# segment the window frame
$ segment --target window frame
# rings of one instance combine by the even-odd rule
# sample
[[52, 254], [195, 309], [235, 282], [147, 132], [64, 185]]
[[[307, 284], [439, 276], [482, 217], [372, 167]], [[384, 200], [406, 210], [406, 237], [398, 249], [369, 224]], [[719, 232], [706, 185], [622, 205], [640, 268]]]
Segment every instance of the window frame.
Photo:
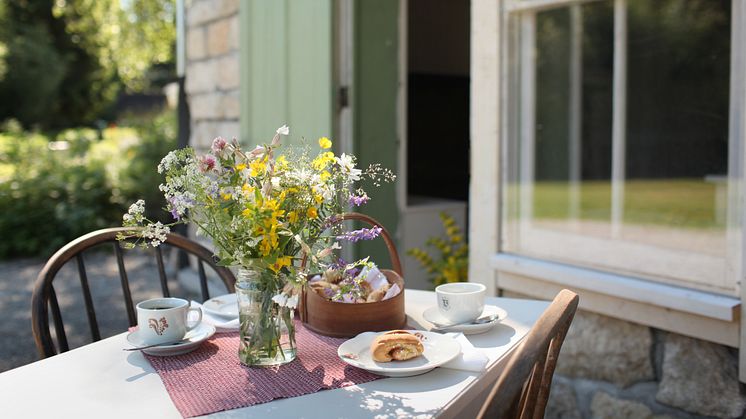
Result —
[[[530, 10], [536, 11], [600, 0], [473, 0], [472, 5], [472, 48], [471, 135], [472, 181], [470, 188], [470, 280], [484, 283], [493, 294], [508, 291], [534, 297], [550, 299], [560, 288], [570, 288], [581, 294], [581, 308], [609, 316], [746, 350], [746, 334], [741, 330], [743, 325], [741, 303], [746, 297], [746, 287], [740, 287], [737, 296], [728, 296], [635, 277], [608, 273], [505, 253], [500, 244], [502, 229], [506, 228], [502, 215], [503, 180], [509, 179], [507, 165], [503, 164], [510, 124], [516, 122], [507, 119], [504, 110], [507, 102], [508, 78], [508, 17], [509, 13]], [[746, 190], [743, 163], [746, 159], [744, 140], [746, 133], [746, 51], [733, 47], [746, 45], [746, 4], [733, 0], [732, 5], [728, 194], [727, 233], [729, 268], [740, 285], [744, 276], [744, 230], [740, 228], [744, 215], [742, 199]], [[740, 380], [746, 382], [746, 351], [740, 351]], [[614, 76], [614, 90], [624, 87]], [[627, 0], [615, 0], [615, 7], [624, 5]], [[617, 147], [624, 144], [617, 138]]]

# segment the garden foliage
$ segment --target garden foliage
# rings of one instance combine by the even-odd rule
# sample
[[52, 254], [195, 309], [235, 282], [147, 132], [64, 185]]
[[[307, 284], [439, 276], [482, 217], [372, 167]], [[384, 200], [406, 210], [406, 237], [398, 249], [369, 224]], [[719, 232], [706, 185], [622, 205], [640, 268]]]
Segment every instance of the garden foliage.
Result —
[[[145, 196], [165, 207], [157, 186], [162, 180], [154, 169], [162, 157], [175, 146], [175, 128], [173, 115], [164, 115], [146, 123], [133, 123], [132, 128], [110, 128], [103, 131], [103, 138], [94, 130], [85, 128], [65, 130], [54, 136], [25, 132], [16, 127], [6, 126], [0, 136], [0, 230], [3, 236], [0, 242], [0, 259], [38, 255], [48, 256], [68, 241], [93, 230], [121, 224], [121, 215], [133, 199]], [[157, 211], [150, 216], [157, 217], [163, 213]]]
[[452, 217], [443, 211], [440, 215], [445, 232], [445, 237], [431, 237], [425, 242], [426, 247], [433, 248], [439, 253], [436, 257], [432, 256], [424, 250], [417, 248], [407, 250], [407, 254], [415, 258], [427, 272], [434, 286], [452, 282], [468, 282], [468, 247], [462, 234], [461, 230]]

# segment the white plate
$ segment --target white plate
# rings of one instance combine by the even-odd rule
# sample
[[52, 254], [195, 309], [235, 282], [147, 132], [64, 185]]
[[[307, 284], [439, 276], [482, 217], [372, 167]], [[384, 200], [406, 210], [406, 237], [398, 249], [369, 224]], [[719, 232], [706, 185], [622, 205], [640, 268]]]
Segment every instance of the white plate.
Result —
[[460, 354], [461, 350], [460, 344], [452, 338], [438, 333], [412, 330], [412, 333], [419, 333], [423, 336], [422, 341], [424, 348], [423, 354], [416, 358], [405, 361], [395, 361], [383, 363], [374, 361], [371, 356], [370, 345], [375, 337], [385, 332], [365, 332], [341, 344], [338, 349], [338, 357], [350, 365], [381, 375], [392, 377], [404, 377], [423, 374], [451, 360]]
[[232, 293], [212, 298], [204, 302], [201, 308], [208, 313], [214, 315], [227, 318], [238, 318], [238, 310], [237, 297], [235, 293]]
[[[202, 322], [196, 327], [190, 331], [185, 336], [185, 342], [169, 345], [150, 348], [142, 350], [144, 353], [155, 356], [169, 356], [185, 354], [194, 350], [203, 342], [210, 338], [214, 334], [216, 330], [214, 326]], [[126, 338], [129, 343], [135, 347], [146, 346], [139, 335], [139, 329], [129, 333]]]
[[[502, 308], [492, 305], [485, 305], [483, 312], [479, 317], [495, 314], [498, 314], [499, 317], [495, 320], [489, 323], [479, 324], [469, 324], [457, 325], [449, 328], [446, 332], [460, 332], [466, 335], [482, 333], [486, 332], [499, 322], [507, 317], [507, 312]], [[436, 326], [450, 326], [451, 323], [440, 314], [437, 306], [434, 306], [427, 309], [423, 312], [424, 319]]]

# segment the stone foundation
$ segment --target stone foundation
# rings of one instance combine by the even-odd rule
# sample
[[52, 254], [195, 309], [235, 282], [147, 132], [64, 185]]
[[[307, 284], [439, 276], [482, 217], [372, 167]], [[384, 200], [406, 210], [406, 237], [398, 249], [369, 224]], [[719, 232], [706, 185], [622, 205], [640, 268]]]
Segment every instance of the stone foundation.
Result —
[[186, 52], [187, 56], [186, 79], [186, 88], [191, 116], [191, 130], [190, 145], [201, 151], [206, 151], [215, 136], [221, 136], [229, 140], [239, 135], [239, 101], [239, 21], [238, 16], [239, 0], [192, 0], [186, 9]]
[[623, 418], [657, 419], [668, 418], [701, 418], [706, 417], [729, 418], [742, 417], [746, 403], [742, 386], [738, 380], [737, 351], [727, 347], [610, 318], [592, 313], [579, 311], [568, 334], [559, 359], [546, 416], [553, 419], [598, 418], [610, 419]]

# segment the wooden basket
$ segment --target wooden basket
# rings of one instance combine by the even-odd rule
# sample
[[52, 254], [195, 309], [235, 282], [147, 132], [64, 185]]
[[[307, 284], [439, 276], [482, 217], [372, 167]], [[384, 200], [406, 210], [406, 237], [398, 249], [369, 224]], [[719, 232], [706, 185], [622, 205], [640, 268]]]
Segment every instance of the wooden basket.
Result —
[[397, 284], [401, 290], [399, 294], [387, 300], [368, 303], [343, 303], [330, 301], [322, 297], [312, 290], [307, 285], [303, 287], [299, 306], [300, 316], [306, 327], [320, 334], [336, 337], [353, 337], [360, 333], [368, 331], [380, 331], [403, 328], [406, 323], [406, 319], [404, 299], [404, 282], [401, 276], [402, 272], [401, 263], [395, 245], [386, 229], [374, 219], [366, 215], [354, 212], [345, 214], [335, 222], [337, 223], [347, 220], [357, 220], [382, 228], [381, 236], [385, 243], [389, 253], [393, 270], [385, 269], [380, 269], [391, 284]]

